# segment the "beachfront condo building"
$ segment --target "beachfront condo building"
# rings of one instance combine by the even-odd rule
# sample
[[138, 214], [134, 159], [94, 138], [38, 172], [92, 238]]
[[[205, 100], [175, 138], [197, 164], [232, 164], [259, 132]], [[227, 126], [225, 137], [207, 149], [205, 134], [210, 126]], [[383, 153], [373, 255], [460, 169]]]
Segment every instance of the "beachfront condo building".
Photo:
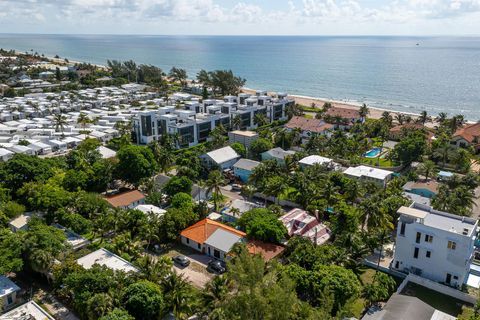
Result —
[[477, 235], [478, 220], [435, 210], [429, 206], [414, 203], [409, 207], [401, 207], [398, 211], [399, 216], [397, 229], [394, 259], [391, 266], [394, 270], [406, 273], [410, 273], [457, 288], [461, 287], [467, 281], [474, 252], [474, 246]]
[[225, 96], [223, 100], [207, 99], [201, 102], [197, 99], [185, 100], [175, 106], [163, 106], [153, 110], [147, 110], [138, 112], [133, 121], [133, 129], [138, 144], [146, 144], [160, 139], [162, 135], [169, 134], [177, 136], [177, 148], [189, 147], [208, 140], [211, 131], [220, 124], [228, 130], [249, 130], [257, 128], [261, 119], [267, 123], [274, 121], [282, 121], [287, 119], [286, 111], [287, 107], [295, 102], [287, 98], [287, 94], [282, 93], [269, 96], [264, 92], [260, 91], [255, 95], [241, 93], [237, 96]]

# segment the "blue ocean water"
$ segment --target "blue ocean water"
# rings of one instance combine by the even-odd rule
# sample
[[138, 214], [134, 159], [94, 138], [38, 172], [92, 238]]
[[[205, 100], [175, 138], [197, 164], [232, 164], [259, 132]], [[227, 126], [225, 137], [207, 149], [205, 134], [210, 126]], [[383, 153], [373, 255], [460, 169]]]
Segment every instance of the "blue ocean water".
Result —
[[247, 87], [272, 91], [284, 91], [294, 94], [365, 103], [382, 108], [407, 112], [418, 112], [425, 110], [434, 115], [440, 112], [463, 115], [470, 120], [480, 120], [480, 37], [391, 37], [379, 36], [345, 37], [241, 36], [151, 36], [87, 35], [18, 35], [0, 34], [0, 47], [24, 51], [32, 50], [51, 56], [58, 54], [62, 57], [105, 65], [108, 59], [126, 60], [132, 59], [138, 62], [156, 65], [167, 71], [173, 66], [185, 68], [192, 79], [199, 70], [231, 69], [237, 74], [247, 79]]

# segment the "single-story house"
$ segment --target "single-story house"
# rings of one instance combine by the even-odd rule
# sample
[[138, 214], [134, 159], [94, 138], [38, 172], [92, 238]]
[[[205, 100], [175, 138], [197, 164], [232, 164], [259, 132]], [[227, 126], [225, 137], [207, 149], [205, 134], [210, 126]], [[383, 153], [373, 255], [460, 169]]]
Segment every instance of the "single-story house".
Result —
[[328, 241], [331, 237], [331, 233], [329, 229], [315, 217], [309, 214], [305, 211], [299, 208], [295, 208], [290, 211], [278, 219], [283, 223], [287, 230], [290, 237], [297, 236], [305, 237], [311, 241], [315, 244], [320, 245]]
[[241, 158], [243, 159], [238, 160], [233, 166], [234, 175], [240, 179], [240, 180], [245, 183], [249, 181], [248, 180], [254, 169], [259, 165], [260, 165], [260, 162], [248, 159], [247, 159]]
[[141, 204], [145, 204], [145, 195], [137, 190], [131, 190], [114, 195], [110, 196], [106, 196], [105, 199], [112, 207], [119, 208], [128, 209], [132, 209]]
[[228, 146], [218, 149], [217, 149], [202, 155], [200, 157], [203, 165], [208, 168], [218, 168], [222, 170], [231, 169], [236, 162], [241, 158], [234, 149]]
[[330, 169], [334, 169], [339, 168], [339, 165], [335, 163], [332, 159], [316, 155], [312, 155], [304, 158], [299, 161], [299, 164], [302, 169], [317, 164], [324, 166], [325, 166]]
[[159, 217], [163, 216], [166, 212], [166, 210], [165, 210], [153, 205], [143, 204], [142, 204], [135, 207], [135, 210], [137, 210], [141, 211], [146, 214], [152, 213], [158, 216]]
[[281, 164], [285, 164], [285, 158], [289, 156], [293, 156], [295, 153], [295, 151], [286, 151], [279, 147], [277, 147], [262, 153], [261, 156], [262, 161], [269, 160], [274, 160], [278, 163]]
[[4, 311], [8, 309], [13, 305], [16, 303], [17, 297], [17, 292], [21, 290], [20, 289], [15, 283], [8, 278], [2, 275], [0, 275], [0, 304], [1, 309], [0, 310]]
[[246, 234], [243, 232], [218, 222], [206, 218], [183, 230], [180, 234], [182, 244], [190, 247], [197, 251], [198, 251], [220, 260], [225, 260], [228, 254], [236, 243], [244, 241]]
[[238, 219], [246, 212], [253, 209], [257, 208], [261, 207], [260, 206], [254, 203], [242, 200], [243, 199], [237, 199], [233, 200], [230, 206], [224, 210], [222, 211], [222, 215], [223, 221], [228, 222], [234, 222]]
[[97, 250], [78, 259], [77, 262], [79, 265], [86, 269], [90, 269], [94, 265], [96, 264], [105, 266], [115, 271], [132, 272], [138, 272], [138, 269], [126, 260], [118, 256], [103, 248]]
[[32, 300], [20, 306], [19, 306], [0, 316], [0, 320], [13, 320], [11, 319], [20, 320], [26, 319], [31, 320], [55, 320], [52, 316], [35, 302]]
[[460, 128], [454, 133], [452, 137], [451, 144], [460, 147], [472, 147], [478, 152], [480, 149], [480, 123], [473, 124], [469, 124], [464, 126]]
[[384, 187], [386, 186], [388, 182], [393, 178], [393, 172], [386, 170], [361, 165], [356, 167], [350, 167], [344, 171], [344, 174], [352, 178], [355, 178], [360, 180], [369, 181], [373, 182]]
[[447, 171], [439, 171], [437, 174], [437, 179], [440, 181], [445, 181], [453, 177], [454, 175], [454, 173]]
[[413, 203], [413, 202], [426, 206], [430, 207], [431, 205], [431, 199], [426, 197], [420, 196], [420, 195], [408, 192], [404, 191], [406, 192], [403, 192], [403, 195], [407, 198]]
[[416, 194], [420, 196], [432, 199], [438, 192], [439, 187], [439, 183], [433, 180], [431, 180], [427, 182], [419, 182], [409, 181], [403, 186], [403, 190], [410, 193]]

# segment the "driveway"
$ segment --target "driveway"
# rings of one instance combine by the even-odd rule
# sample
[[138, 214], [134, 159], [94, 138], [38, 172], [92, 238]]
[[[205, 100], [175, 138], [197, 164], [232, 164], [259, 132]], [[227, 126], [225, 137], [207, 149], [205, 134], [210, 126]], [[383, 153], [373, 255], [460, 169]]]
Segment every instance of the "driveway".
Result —
[[[208, 282], [215, 276], [206, 270], [208, 262], [212, 259], [205, 255], [199, 254], [188, 248], [181, 246], [176, 246], [163, 255], [171, 258], [177, 255], [183, 255], [187, 257], [191, 262], [188, 267], [182, 267], [176, 264], [173, 265], [173, 270], [179, 274], [181, 274], [193, 285], [198, 288], [203, 289]], [[158, 255], [154, 255], [155, 258]]]
[[480, 187], [479, 187], [475, 189], [475, 197], [474, 201], [475, 205], [473, 206], [471, 218], [479, 219], [480, 217]]

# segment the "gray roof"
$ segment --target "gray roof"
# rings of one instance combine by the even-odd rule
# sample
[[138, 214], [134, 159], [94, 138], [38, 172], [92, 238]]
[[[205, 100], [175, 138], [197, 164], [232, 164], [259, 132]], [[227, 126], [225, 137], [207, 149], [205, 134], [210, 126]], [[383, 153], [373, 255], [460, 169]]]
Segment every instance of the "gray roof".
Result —
[[252, 160], [246, 159], [240, 159], [240, 160], [236, 162], [233, 166], [235, 168], [243, 169], [249, 171], [251, 171], [260, 164], [260, 162]]
[[228, 146], [218, 149], [217, 149], [207, 153], [206, 155], [212, 159], [215, 163], [220, 164], [224, 163], [226, 162], [240, 157], [235, 151], [234, 149], [229, 146]]
[[430, 320], [441, 315], [444, 317], [437, 319], [443, 319], [447, 320], [456, 318], [442, 313], [415, 297], [407, 296], [394, 293], [388, 301], [388, 302], [381, 311], [366, 314], [361, 320], [402, 320], [406, 319], [425, 320]]
[[204, 243], [206, 244], [216, 248], [224, 252], [229, 252], [233, 246], [235, 244], [240, 241], [241, 241], [242, 237], [227, 231], [220, 228], [219, 227]]
[[269, 155], [275, 158], [282, 159], [290, 155], [294, 155], [295, 153], [295, 151], [286, 151], [279, 147], [266, 151], [266, 153], [271, 154]]

